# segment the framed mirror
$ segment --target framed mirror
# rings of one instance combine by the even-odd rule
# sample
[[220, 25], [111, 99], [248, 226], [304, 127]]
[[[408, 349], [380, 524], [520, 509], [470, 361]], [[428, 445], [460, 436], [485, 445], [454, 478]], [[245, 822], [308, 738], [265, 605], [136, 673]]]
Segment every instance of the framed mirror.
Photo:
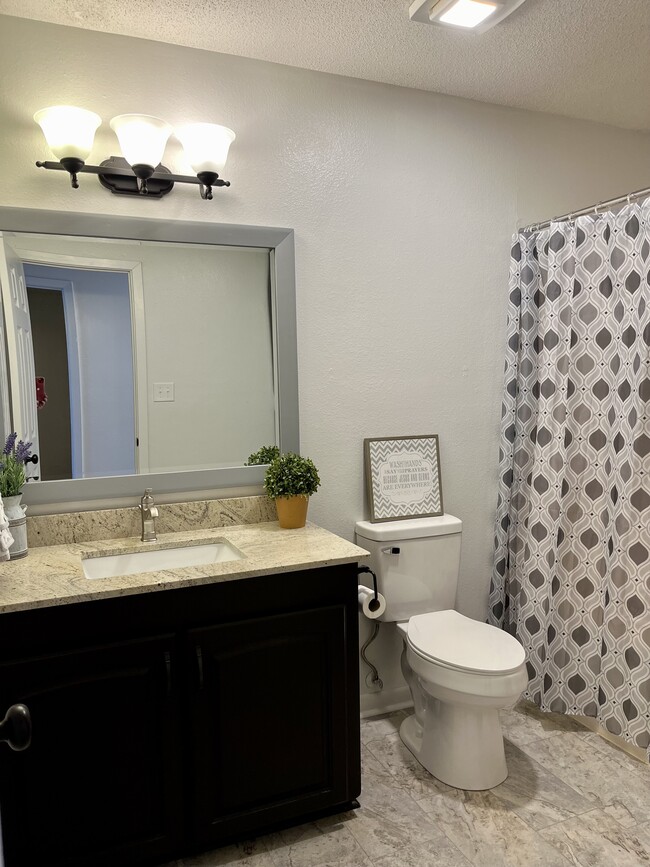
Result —
[[15, 429], [21, 438], [32, 441], [40, 462], [29, 471], [40, 478], [25, 485], [24, 501], [34, 507], [131, 497], [151, 486], [158, 494], [260, 486], [264, 468], [243, 466], [249, 454], [261, 446], [275, 444], [283, 451], [299, 451], [294, 252], [293, 230], [0, 208], [0, 286], [3, 314], [0, 324], [0, 422], [4, 434]]

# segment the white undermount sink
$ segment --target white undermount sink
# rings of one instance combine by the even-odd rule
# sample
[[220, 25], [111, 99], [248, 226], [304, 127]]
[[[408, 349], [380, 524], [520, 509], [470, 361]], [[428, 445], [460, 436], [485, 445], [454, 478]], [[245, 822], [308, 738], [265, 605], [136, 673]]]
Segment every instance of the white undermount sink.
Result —
[[82, 565], [85, 577], [89, 579], [99, 579], [162, 570], [212, 564], [243, 559], [243, 555], [226, 541], [207, 544], [145, 550], [120, 554], [82, 558]]

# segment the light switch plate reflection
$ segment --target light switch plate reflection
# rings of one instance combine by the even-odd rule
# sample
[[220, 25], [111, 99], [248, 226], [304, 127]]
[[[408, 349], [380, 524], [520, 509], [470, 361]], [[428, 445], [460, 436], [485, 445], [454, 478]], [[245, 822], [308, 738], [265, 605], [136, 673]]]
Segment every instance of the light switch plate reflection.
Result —
[[175, 400], [174, 391], [174, 382], [167, 382], [163, 383], [153, 383], [153, 398], [154, 402], [172, 402]]

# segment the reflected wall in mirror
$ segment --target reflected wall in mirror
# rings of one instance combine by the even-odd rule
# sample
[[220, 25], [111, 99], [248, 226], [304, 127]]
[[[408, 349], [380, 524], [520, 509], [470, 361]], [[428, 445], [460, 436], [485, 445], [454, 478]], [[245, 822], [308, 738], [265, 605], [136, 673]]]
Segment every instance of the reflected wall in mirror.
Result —
[[[28, 434], [40, 456], [40, 475], [43, 480], [97, 477], [241, 465], [261, 443], [277, 443], [272, 335], [274, 330], [270, 286], [269, 251], [141, 241], [134, 242], [3, 233], [4, 257], [17, 271], [17, 282], [25, 287], [24, 316], [12, 316], [12, 293], [4, 293], [7, 326], [22, 331], [9, 367], [26, 365], [40, 380], [41, 400], [37, 401], [35, 380], [19, 371], [19, 382], [27, 378], [27, 389], [12, 396], [16, 415], [32, 420]], [[33, 346], [33, 358], [25, 357]]]
[[[91, 481], [104, 480], [104, 497], [139, 490], [142, 482], [123, 484], [107, 480], [153, 476], [156, 489], [189, 490], [259, 482], [259, 471], [243, 467], [249, 454], [263, 445], [276, 444], [285, 450], [298, 449], [297, 386], [292, 232], [287, 230], [68, 215], [0, 208], [0, 285], [4, 315], [0, 327], [0, 422], [4, 431], [14, 430], [32, 442], [41, 460], [34, 471], [44, 483], [31, 501], [55, 501], [59, 495], [81, 500], [103, 496]], [[68, 487], [52, 487], [63, 480]]]

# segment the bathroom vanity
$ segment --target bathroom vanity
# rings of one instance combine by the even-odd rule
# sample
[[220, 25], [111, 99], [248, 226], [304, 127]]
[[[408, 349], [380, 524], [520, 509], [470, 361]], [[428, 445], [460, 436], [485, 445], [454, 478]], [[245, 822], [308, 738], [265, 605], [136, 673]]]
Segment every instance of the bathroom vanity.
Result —
[[0, 566], [0, 715], [19, 701], [29, 708], [34, 733], [29, 748], [17, 753], [0, 744], [0, 794], [6, 867], [157, 864], [315, 815], [349, 808], [360, 791], [358, 660], [357, 566], [365, 551], [314, 526], [287, 532], [270, 523], [165, 534], [161, 546], [223, 541], [244, 556], [234, 561], [92, 580], [83, 575], [81, 557], [138, 549], [134, 538], [32, 548], [25, 561]]
[[[265, 441], [299, 453], [294, 247], [291, 229], [0, 208], [0, 278], [9, 361], [6, 371], [0, 363], [0, 422], [35, 444], [40, 479], [25, 486], [30, 553], [24, 560], [0, 565], [0, 720], [18, 702], [27, 706], [34, 729], [30, 747], [16, 753], [0, 742], [0, 791], [5, 867], [91, 867], [159, 864], [276, 826], [349, 807], [360, 791], [358, 661], [357, 564], [365, 551], [314, 526], [295, 531], [280, 531], [265, 496], [167, 504], [159, 510], [157, 543], [146, 543], [148, 552], [212, 544], [242, 555], [214, 563], [147, 563], [130, 575], [119, 565], [142, 549], [138, 509], [91, 511], [93, 502], [136, 501], [148, 486], [172, 499], [184, 492], [261, 489], [265, 467], [247, 465], [246, 456]], [[62, 292], [69, 377], [71, 445], [65, 448], [66, 472], [54, 472], [50, 438], [33, 401], [34, 357], [18, 351], [18, 329], [31, 330], [28, 291], [38, 287]], [[123, 329], [108, 325], [102, 312], [82, 320], [110, 339], [110, 358], [81, 359], [79, 346], [101, 348], [97, 339], [74, 337], [87, 269], [121, 273], [129, 286], [122, 293]], [[113, 402], [82, 400], [82, 380], [122, 396], [130, 411], [117, 411]], [[107, 389], [118, 333], [123, 337], [120, 359], [132, 359], [131, 376]], [[42, 269], [61, 266], [71, 272], [55, 286]], [[120, 434], [128, 438], [109, 465], [104, 460]], [[90, 511], [56, 514], [73, 502]]]

